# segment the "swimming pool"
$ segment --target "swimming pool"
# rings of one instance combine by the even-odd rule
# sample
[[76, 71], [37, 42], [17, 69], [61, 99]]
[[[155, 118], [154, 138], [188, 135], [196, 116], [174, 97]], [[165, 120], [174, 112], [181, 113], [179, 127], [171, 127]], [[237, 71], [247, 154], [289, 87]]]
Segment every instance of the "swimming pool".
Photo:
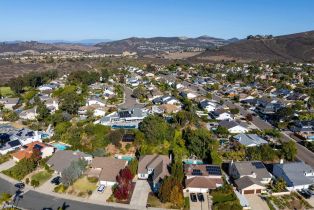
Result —
[[182, 161], [186, 164], [194, 164], [199, 165], [203, 164], [203, 161], [201, 160], [196, 160], [189, 159]]
[[118, 159], [125, 160], [129, 162], [130, 162], [135, 158], [132, 156], [122, 155], [124, 156], [117, 156], [114, 158]]
[[56, 148], [58, 150], [67, 150], [65, 149], [69, 148], [69, 146], [65, 144], [61, 143], [53, 143], [52, 146]]

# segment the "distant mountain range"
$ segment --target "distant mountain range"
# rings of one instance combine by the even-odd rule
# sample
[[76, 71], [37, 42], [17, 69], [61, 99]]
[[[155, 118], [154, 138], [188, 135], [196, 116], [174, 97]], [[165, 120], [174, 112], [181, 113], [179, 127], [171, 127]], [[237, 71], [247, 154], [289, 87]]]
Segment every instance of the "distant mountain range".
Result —
[[0, 42], [0, 53], [7, 52], [13, 52], [30, 51], [43, 52], [59, 50], [68, 50], [84, 52], [93, 52], [113, 54], [117, 54], [126, 51], [133, 52], [137, 52], [140, 56], [145, 55], [158, 55], [167, 52], [198, 51], [205, 51], [189, 59], [193, 62], [207, 62], [227, 60], [244, 61], [298, 61], [314, 61], [314, 31], [306, 32], [293, 34], [274, 37], [270, 36], [249, 36], [249, 39], [239, 40], [235, 38], [228, 40], [206, 36], [201, 36], [196, 38], [178, 37], [161, 37], [145, 38], [131, 37], [131, 38], [113, 41], [99, 39], [85, 40], [74, 42], [70, 42], [59, 40], [44, 41], [45, 43], [33, 41], [27, 42]]
[[125, 52], [123, 51], [136, 52], [142, 55], [147, 53], [151, 54], [164, 52], [191, 51], [197, 51], [215, 48], [237, 41], [237, 38], [227, 40], [206, 36], [202, 36], [197, 38], [175, 37], [165, 37], [143, 38], [134, 37], [126, 39], [115, 41], [96, 39], [71, 42], [62, 40], [47, 40], [38, 42], [34, 41], [20, 42], [22, 41], [4, 42], [0, 43], [0, 53], [7, 52], [18, 52], [30, 50], [42, 52], [57, 50], [72, 50], [103, 53], [114, 54]]
[[199, 62], [202, 61], [218, 61], [225, 60], [248, 61], [298, 61], [302, 62], [307, 61], [314, 61], [314, 31], [293, 34], [274, 37], [263, 37], [253, 38], [242, 40], [223, 46], [218, 49], [214, 49], [208, 50], [190, 59]]
[[140, 54], [152, 53], [157, 52], [168, 52], [187, 51], [211, 49], [218, 47], [237, 41], [237, 39], [224, 40], [224, 39], [210, 37], [208, 36], [201, 36], [196, 38], [178, 37], [163, 37], [143, 38], [131, 37], [131, 38], [115, 41], [96, 44], [95, 46], [102, 48], [98, 51], [106, 53], [120, 53], [126, 51], [136, 52]]

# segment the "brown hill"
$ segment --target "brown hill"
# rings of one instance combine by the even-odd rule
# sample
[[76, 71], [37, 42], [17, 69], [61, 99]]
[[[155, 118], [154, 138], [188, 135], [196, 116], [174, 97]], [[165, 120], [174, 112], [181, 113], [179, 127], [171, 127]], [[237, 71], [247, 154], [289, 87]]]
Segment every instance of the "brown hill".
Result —
[[102, 48], [98, 51], [105, 53], [121, 53], [124, 51], [129, 51], [136, 52], [141, 54], [164, 52], [192, 51], [194, 51], [209, 49], [224, 45], [238, 40], [235, 39], [229, 40], [220, 39], [207, 36], [202, 36], [197, 38], [175, 37], [164, 37], [142, 38], [134, 37], [126, 39], [115, 41], [96, 44], [95, 46]]
[[201, 62], [206, 61], [236, 60], [237, 61], [286, 61], [314, 61], [314, 31], [306, 32], [268, 38], [250, 39], [242, 40], [223, 46], [217, 49], [208, 50], [190, 59]]

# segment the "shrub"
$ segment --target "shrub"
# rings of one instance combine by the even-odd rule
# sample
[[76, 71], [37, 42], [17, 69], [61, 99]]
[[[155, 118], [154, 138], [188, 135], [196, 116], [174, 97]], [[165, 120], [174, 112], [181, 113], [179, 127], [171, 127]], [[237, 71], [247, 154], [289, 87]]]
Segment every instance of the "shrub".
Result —
[[40, 184], [38, 180], [36, 180], [32, 179], [31, 182], [31, 186], [33, 186], [35, 188], [39, 186], [39, 184]]
[[62, 184], [58, 185], [60, 186], [57, 186], [54, 188], [54, 192], [60, 193], [64, 193], [67, 189], [67, 187]]
[[98, 178], [96, 177], [87, 177], [88, 181], [92, 183], [97, 183], [98, 182]]

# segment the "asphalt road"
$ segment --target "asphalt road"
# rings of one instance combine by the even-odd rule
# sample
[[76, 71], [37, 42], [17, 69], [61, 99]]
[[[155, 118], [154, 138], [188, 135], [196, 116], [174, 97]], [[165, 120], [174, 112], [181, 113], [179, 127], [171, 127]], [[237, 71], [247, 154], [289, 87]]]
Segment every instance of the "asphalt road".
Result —
[[34, 191], [30, 191], [26, 193], [25, 193], [23, 197], [24, 198], [19, 201], [18, 207], [19, 206], [26, 209], [33, 210], [57, 210], [59, 206], [60, 207], [67, 207], [63, 209], [72, 210], [70, 209], [77, 210], [124, 210], [124, 208], [119, 208], [115, 207], [98, 205], [86, 203], [75, 201], [58, 198], [48, 195], [42, 194]]
[[133, 93], [132, 89], [126, 86], [124, 86], [124, 103], [118, 106], [121, 109], [127, 109], [138, 108], [142, 108], [145, 106], [142, 104], [137, 103], [136, 98], [132, 97], [132, 93]]
[[[67, 207], [63, 209], [72, 210], [70, 209], [77, 210], [126, 210], [126, 208], [113, 207], [93, 204], [76, 201], [58, 198], [56, 197], [40, 193], [31, 190], [26, 192], [20, 200], [16, 201], [16, 205], [21, 208], [29, 210], [56, 210], [60, 207]], [[0, 178], [0, 193], [7, 192], [5, 193], [15, 194], [16, 188], [10, 183]]]

